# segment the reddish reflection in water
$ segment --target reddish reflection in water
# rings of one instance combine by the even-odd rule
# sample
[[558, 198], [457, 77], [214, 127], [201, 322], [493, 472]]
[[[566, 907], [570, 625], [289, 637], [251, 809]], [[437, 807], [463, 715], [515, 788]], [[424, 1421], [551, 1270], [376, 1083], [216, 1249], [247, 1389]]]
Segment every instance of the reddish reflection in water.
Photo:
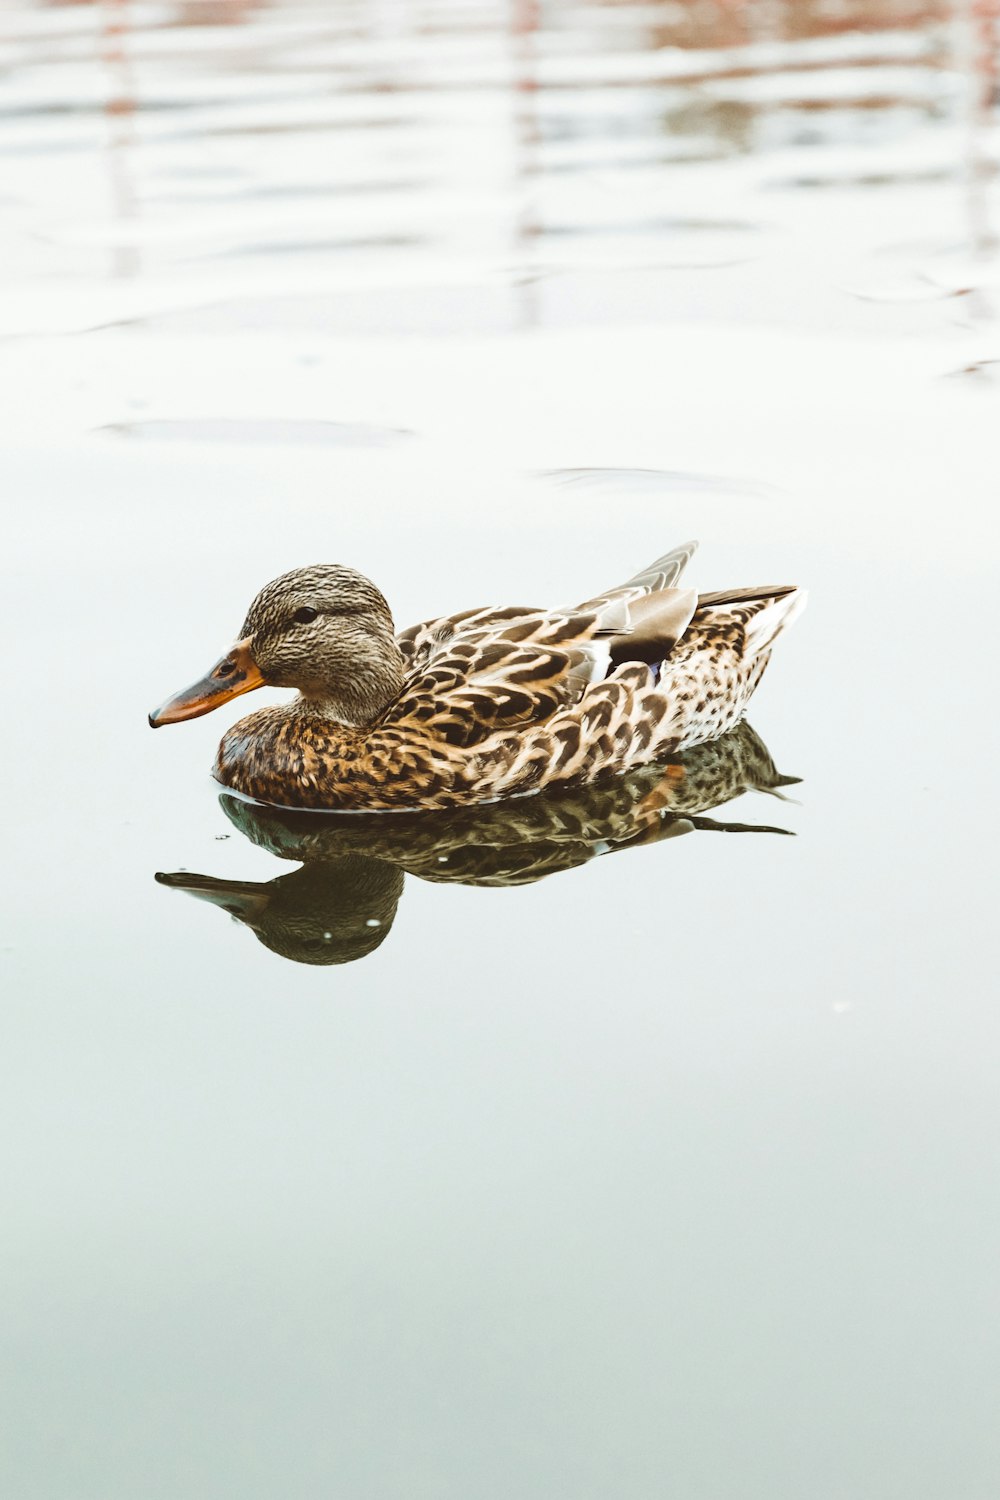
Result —
[[987, 133], [1000, 103], [1000, 0], [971, 0], [970, 14], [972, 91], [969, 166], [969, 211], [970, 233], [974, 253], [982, 257], [995, 253], [999, 244], [991, 213], [989, 191], [997, 176], [997, 164], [987, 145]]
[[130, 0], [103, 0], [102, 9], [101, 56], [109, 82], [105, 111], [108, 122], [108, 164], [113, 213], [123, 236], [112, 249], [112, 274], [121, 277], [135, 276], [141, 269], [141, 259], [137, 245], [128, 241], [129, 227], [138, 215], [138, 198], [132, 174], [130, 157], [134, 138], [136, 105], [135, 83], [128, 52], [130, 16]]
[[[23, 36], [10, 66], [23, 95], [0, 123], [0, 151], [16, 157], [27, 145], [50, 175], [25, 186], [24, 234], [43, 223], [42, 250], [55, 271], [77, 274], [97, 246], [116, 280], [205, 271], [228, 264], [262, 270], [274, 295], [290, 295], [287, 267], [307, 264], [340, 292], [342, 266], [383, 289], [331, 310], [331, 326], [395, 330], [522, 327], [600, 319], [686, 316], [703, 299], [700, 288], [678, 290], [677, 276], [765, 261], [820, 189], [829, 195], [828, 228], [809, 223], [819, 253], [843, 244], [845, 262], [903, 241], [989, 258], [999, 243], [991, 199], [995, 177], [999, 0], [752, 0], [696, 0], [668, 5], [570, 4], [558, 8], [517, 0], [502, 8], [363, 0], [166, 0], [155, 11], [132, 0], [75, 3], [76, 25]], [[896, 228], [868, 206], [874, 190], [943, 188], [951, 195]], [[61, 204], [66, 159], [103, 148], [103, 193], [67, 193], [55, 235], [45, 235], [53, 202]], [[778, 278], [753, 289], [763, 316], [786, 300]], [[713, 316], [743, 316], [751, 297], [735, 293]], [[404, 294], [415, 280], [441, 289], [420, 299]], [[962, 311], [988, 315], [979, 292]], [[84, 139], [96, 115], [101, 141]], [[97, 92], [91, 57], [103, 70]]]
[[514, 224], [513, 242], [516, 265], [513, 278], [520, 325], [529, 327], [538, 323], [538, 275], [533, 259], [533, 245], [540, 227], [532, 194], [532, 179], [538, 175], [541, 137], [536, 106], [537, 86], [535, 37], [540, 23], [539, 0], [513, 0], [511, 11], [511, 29], [514, 64], [514, 156], [518, 201]]

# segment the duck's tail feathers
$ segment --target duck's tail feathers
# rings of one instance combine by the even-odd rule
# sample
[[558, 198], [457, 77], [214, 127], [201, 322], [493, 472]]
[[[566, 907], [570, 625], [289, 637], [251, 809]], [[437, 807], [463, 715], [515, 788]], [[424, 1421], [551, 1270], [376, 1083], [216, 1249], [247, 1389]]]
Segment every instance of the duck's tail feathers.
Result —
[[699, 594], [699, 608], [712, 607], [735, 604], [750, 603], [801, 593], [795, 585], [764, 585], [760, 586], [735, 588]]
[[793, 588], [789, 591], [770, 596], [745, 625], [746, 652], [748, 656], [753, 657], [770, 650], [778, 636], [804, 609], [807, 598], [805, 590]]
[[698, 595], [698, 611], [730, 608], [738, 612], [743, 620], [745, 636], [744, 655], [751, 659], [769, 650], [778, 636], [801, 612], [806, 604], [807, 592], [792, 585], [768, 585], [756, 587], [721, 591]]

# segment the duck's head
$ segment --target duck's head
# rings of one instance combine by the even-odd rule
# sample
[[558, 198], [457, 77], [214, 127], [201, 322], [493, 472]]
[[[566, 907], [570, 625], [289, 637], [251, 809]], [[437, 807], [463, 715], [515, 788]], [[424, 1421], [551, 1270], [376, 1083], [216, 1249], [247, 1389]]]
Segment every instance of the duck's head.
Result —
[[198, 717], [240, 695], [264, 685], [298, 688], [305, 703], [326, 717], [350, 724], [363, 724], [375, 717], [398, 692], [402, 682], [402, 663], [389, 607], [380, 591], [364, 575], [342, 565], [330, 564], [292, 570], [266, 585], [252, 603], [235, 645], [196, 683], [168, 699], [148, 717], [152, 728]]

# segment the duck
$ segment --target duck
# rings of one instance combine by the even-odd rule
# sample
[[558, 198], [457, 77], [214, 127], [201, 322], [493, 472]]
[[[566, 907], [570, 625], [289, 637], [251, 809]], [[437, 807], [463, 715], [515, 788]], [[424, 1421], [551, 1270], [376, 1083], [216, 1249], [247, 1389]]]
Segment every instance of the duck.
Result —
[[388, 602], [373, 582], [349, 566], [325, 564], [296, 568], [270, 581], [253, 600], [234, 646], [196, 683], [169, 698], [148, 717], [153, 728], [193, 719], [263, 685], [298, 689], [292, 701], [250, 713], [224, 732], [213, 769], [219, 784], [253, 801], [281, 807], [337, 811], [437, 810], [497, 801], [546, 790], [579, 787], [632, 771], [725, 735], [741, 721], [777, 638], [803, 607], [804, 591], [790, 584], [701, 593], [678, 583], [698, 544], [685, 542], [615, 587], [569, 608], [486, 606], [423, 622], [397, 634]]

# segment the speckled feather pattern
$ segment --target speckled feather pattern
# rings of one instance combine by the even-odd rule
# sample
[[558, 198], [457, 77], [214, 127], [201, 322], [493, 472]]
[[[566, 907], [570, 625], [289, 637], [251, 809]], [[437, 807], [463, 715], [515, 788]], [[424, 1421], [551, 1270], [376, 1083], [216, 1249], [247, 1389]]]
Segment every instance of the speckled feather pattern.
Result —
[[622, 775], [529, 797], [446, 810], [328, 813], [260, 804], [224, 793], [220, 802], [236, 829], [258, 846], [301, 867], [266, 882], [218, 879], [185, 871], [156, 877], [164, 884], [209, 899], [252, 929], [260, 942], [285, 958], [313, 965], [341, 964], [366, 956], [386, 938], [394, 920], [405, 873], [433, 883], [502, 887], [528, 884], [622, 850], [651, 845], [697, 829], [727, 834], [788, 834], [788, 829], [764, 824], [722, 821], [700, 815], [750, 788], [773, 792], [797, 779], [779, 775], [765, 746], [745, 721], [722, 738]]
[[[799, 597], [792, 589], [742, 590], [700, 597], [671, 588], [691, 549], [680, 549], [625, 585], [575, 610], [484, 609], [425, 623], [398, 636], [406, 673], [401, 693], [372, 724], [358, 729], [320, 717], [302, 703], [265, 709], [243, 719], [223, 737], [215, 771], [220, 782], [261, 801], [312, 809], [453, 807], [563, 786], [583, 785], [625, 772], [722, 736], [739, 722], [767, 665], [774, 638], [793, 613]], [[646, 596], [667, 622], [658, 659], [620, 660], [629, 651], [629, 612]]]
[[333, 860], [357, 853], [389, 862], [425, 879], [443, 883], [511, 884], [575, 865], [593, 857], [595, 846], [618, 848], [659, 839], [665, 822], [696, 818], [752, 788], [770, 792], [796, 778], [781, 777], [764, 743], [745, 720], [727, 735], [674, 757], [666, 766], [656, 762], [585, 786], [490, 805], [472, 804], [428, 819], [418, 812], [383, 813], [331, 819], [226, 798], [226, 812], [245, 836], [279, 857], [308, 863]]

